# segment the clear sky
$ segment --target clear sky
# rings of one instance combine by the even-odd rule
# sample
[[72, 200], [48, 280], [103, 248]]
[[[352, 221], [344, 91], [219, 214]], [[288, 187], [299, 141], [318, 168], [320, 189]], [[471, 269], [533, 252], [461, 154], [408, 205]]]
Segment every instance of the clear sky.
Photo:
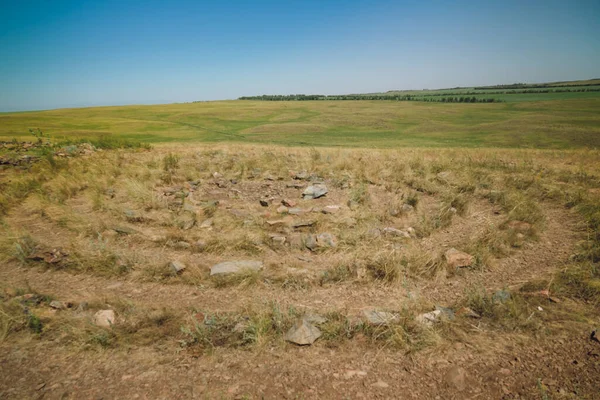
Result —
[[600, 78], [600, 0], [503, 0], [499, 1], [471, 0], [416, 1], [390, 0], [175, 0], [169, 1], [87, 0], [0, 0], [0, 111], [42, 109], [77, 106], [163, 103], [236, 98], [243, 95], [304, 93], [333, 94], [494, 84]]

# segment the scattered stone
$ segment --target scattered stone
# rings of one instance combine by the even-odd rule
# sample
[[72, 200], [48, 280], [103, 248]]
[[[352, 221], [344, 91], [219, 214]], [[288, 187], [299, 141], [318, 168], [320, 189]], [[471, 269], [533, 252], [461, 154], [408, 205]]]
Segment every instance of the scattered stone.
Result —
[[115, 324], [115, 314], [113, 310], [100, 310], [94, 314], [93, 320], [94, 324], [100, 327], [110, 327]]
[[372, 384], [371, 386], [379, 388], [388, 388], [389, 386], [390, 385], [381, 380], [378, 380], [378, 381]]
[[440, 319], [443, 311], [435, 309], [434, 311], [422, 314], [417, 316], [416, 319], [417, 322], [429, 327], [433, 326], [434, 323], [439, 322]]
[[139, 212], [132, 210], [128, 209], [124, 211], [124, 212], [126, 219], [130, 222], [142, 222], [143, 220], [143, 218]]
[[186, 250], [191, 248], [191, 246], [188, 242], [182, 241], [176, 241], [178, 242], [174, 242], [172, 245], [175, 249], [182, 250]]
[[416, 237], [416, 230], [412, 227], [408, 227], [406, 230], [407, 233], [412, 237]]
[[326, 323], [328, 321], [327, 318], [325, 318], [317, 314], [307, 314], [302, 318], [309, 323], [319, 325]]
[[179, 261], [173, 261], [169, 262], [168, 266], [172, 273], [177, 274], [178, 274], [185, 270], [186, 269], [186, 265]]
[[196, 223], [196, 216], [195, 212], [185, 211], [179, 216], [179, 217], [177, 222], [179, 227], [184, 230], [188, 230], [192, 228]]
[[363, 310], [363, 314], [366, 318], [369, 323], [373, 325], [382, 325], [397, 322], [399, 318], [397, 314], [382, 311], [372, 310]]
[[211, 269], [210, 275], [225, 275], [234, 274], [242, 272], [246, 270], [253, 271], [259, 271], [263, 269], [263, 263], [259, 261], [245, 260], [238, 261], [230, 261], [224, 262], [214, 265]]
[[466, 387], [466, 372], [462, 367], [454, 366], [449, 369], [444, 378], [446, 383], [450, 386], [460, 391], [464, 390]]
[[414, 207], [411, 205], [404, 203], [406, 204], [403, 204], [401, 209], [403, 213], [408, 213], [414, 210]]
[[52, 308], [57, 310], [61, 310], [66, 309], [65, 303], [64, 305], [63, 302], [56, 300], [54, 300], [50, 302], [49, 306]]
[[215, 172], [212, 174], [213, 178], [218, 179], [222, 178], [224, 176], [218, 172]]
[[304, 319], [302, 319], [292, 326], [288, 331], [285, 336], [285, 340], [299, 345], [310, 345], [316, 341], [322, 334], [320, 330], [316, 327]]
[[316, 199], [325, 196], [328, 192], [328, 191], [327, 187], [323, 184], [315, 184], [310, 186], [305, 189], [302, 195], [304, 199]]
[[285, 214], [288, 213], [289, 209], [285, 206], [282, 205], [277, 208], [277, 213], [281, 214]]
[[127, 235], [133, 234], [137, 233], [137, 231], [131, 228], [123, 226], [116, 226], [112, 228], [114, 231], [120, 234]]
[[214, 222], [215, 221], [211, 218], [204, 220], [200, 225], [199, 227], [202, 229], [207, 229], [212, 227]]
[[263, 199], [259, 200], [260, 205], [263, 207], [267, 207], [269, 206], [269, 202], [266, 200]]
[[285, 218], [284, 219], [272, 220], [267, 220], [266, 223], [271, 226], [276, 226], [281, 225], [286, 226], [290, 224], [292, 220]]
[[318, 246], [317, 240], [315, 235], [307, 235], [304, 239], [304, 246], [310, 250], [315, 250]]
[[324, 232], [326, 233], [321, 233], [316, 236], [316, 241], [318, 246], [321, 247], [336, 247], [336, 243], [335, 238], [332, 234], [328, 233]]
[[410, 238], [411, 236], [408, 232], [404, 230], [400, 230], [392, 227], [387, 227], [382, 230], [384, 234], [391, 236]]
[[499, 290], [492, 295], [492, 300], [495, 302], [503, 303], [511, 299], [511, 293], [505, 290]]
[[303, 188], [305, 185], [306, 184], [293, 182], [291, 183], [286, 184], [286, 188], [290, 188], [299, 189]]
[[287, 212], [291, 215], [295, 215], [299, 216], [305, 214], [306, 212], [306, 211], [300, 208], [295, 208], [295, 207], [293, 208], [289, 208]]
[[274, 244], [279, 245], [284, 245], [286, 241], [286, 237], [277, 235], [278, 236], [272, 236], [271, 239]]
[[338, 205], [327, 205], [329, 206], [325, 206], [322, 210], [322, 213], [327, 214], [335, 214], [340, 211], [341, 207]]
[[301, 172], [294, 174], [293, 179], [298, 180], [304, 180], [308, 179], [310, 175], [309, 175], [307, 171], [301, 171]]
[[292, 227], [295, 228], [310, 227], [315, 225], [317, 221], [313, 220], [305, 220], [303, 221], [298, 221], [292, 224]]
[[355, 377], [363, 377], [367, 376], [367, 372], [366, 371], [356, 370], [349, 370], [344, 374], [344, 378], [347, 379], [351, 379]]
[[302, 249], [304, 246], [302, 235], [298, 233], [292, 233], [294, 234], [290, 234], [287, 238], [287, 242], [288, 242], [291, 249]]
[[297, 204], [297, 202], [293, 200], [287, 199], [283, 199], [281, 202], [283, 206], [290, 207], [295, 207]]
[[474, 261], [474, 257], [464, 252], [458, 250], [454, 248], [452, 248], [445, 252], [445, 258], [447, 263], [450, 267], [455, 269], [461, 267], [468, 267], [472, 265]]

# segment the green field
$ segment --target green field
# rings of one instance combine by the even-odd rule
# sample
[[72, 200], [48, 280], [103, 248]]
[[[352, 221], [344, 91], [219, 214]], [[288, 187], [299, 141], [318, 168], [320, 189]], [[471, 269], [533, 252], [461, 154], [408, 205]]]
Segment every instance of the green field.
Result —
[[[150, 143], [189, 142], [207, 143], [226, 142], [311, 146], [386, 147], [546, 148], [557, 149], [600, 147], [600, 93], [596, 92], [578, 93], [534, 94], [506, 95], [521, 98], [519, 102], [480, 104], [459, 104], [395, 101], [224, 101], [142, 106], [100, 107], [0, 114], [0, 140], [31, 139], [29, 128], [37, 128], [57, 139], [68, 138], [85, 138], [108, 135]], [[540, 96], [546, 96], [547, 101], [538, 101]]]

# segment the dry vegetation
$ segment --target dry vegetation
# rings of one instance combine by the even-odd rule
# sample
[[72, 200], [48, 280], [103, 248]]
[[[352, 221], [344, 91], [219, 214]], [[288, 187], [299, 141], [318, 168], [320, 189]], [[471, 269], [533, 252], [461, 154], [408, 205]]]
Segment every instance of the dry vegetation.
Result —
[[[165, 146], [149, 150], [109, 150], [64, 160], [49, 156], [28, 167], [1, 170], [0, 283], [0, 346], [26, 348], [40, 343], [78, 354], [91, 351], [130, 352], [147, 351], [205, 357], [210, 366], [238, 351], [249, 351], [260, 359], [292, 350], [283, 335], [300, 317], [315, 313], [327, 319], [320, 326], [323, 336], [311, 347], [351, 354], [350, 348], [401, 355], [437, 354], [461, 342], [483, 355], [492, 343], [522, 343], [591, 332], [600, 306], [600, 153], [594, 151], [472, 150], [380, 150], [300, 149], [234, 145], [185, 147]], [[210, 277], [210, 266], [229, 260], [262, 260], [265, 269], [220, 278]], [[466, 268], [451, 267], [443, 255], [452, 247], [473, 255], [473, 262]], [[110, 329], [96, 326], [92, 321], [95, 311], [108, 308], [116, 311], [117, 321]], [[321, 181], [330, 189], [326, 196], [316, 199], [301, 199], [304, 188]], [[394, 319], [376, 326], [364, 319], [364, 310], [392, 312]], [[576, 389], [566, 381], [563, 388], [585, 396], [593, 394], [593, 383], [582, 378]], [[539, 382], [520, 389], [522, 396], [548, 394], [553, 390]], [[245, 387], [234, 395], [277, 396], [282, 392]], [[329, 232], [336, 245], [310, 245], [311, 236]], [[420, 323], [418, 316], [438, 308], [443, 316], [433, 324]], [[204, 392], [209, 397], [221, 395], [230, 384], [219, 380]], [[494, 397], [504, 389], [493, 384], [483, 391]], [[177, 274], [168, 264], [179, 260], [187, 267]], [[56, 310], [49, 305], [58, 299], [66, 308]], [[325, 207], [338, 205], [339, 210], [324, 214]], [[283, 210], [283, 199], [295, 203]], [[317, 390], [310, 396], [328, 395]], [[296, 207], [301, 215], [288, 214]]]

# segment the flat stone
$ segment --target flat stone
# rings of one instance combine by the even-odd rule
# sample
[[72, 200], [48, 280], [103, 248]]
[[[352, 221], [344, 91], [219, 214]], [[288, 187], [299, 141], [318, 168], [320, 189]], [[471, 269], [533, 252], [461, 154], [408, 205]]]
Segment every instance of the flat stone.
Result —
[[296, 207], [297, 203], [296, 201], [289, 199], [283, 199], [281, 202], [283, 206], [290, 207], [290, 208], [295, 207]]
[[245, 260], [238, 261], [230, 261], [224, 262], [214, 265], [211, 269], [210, 276], [219, 275], [223, 275], [234, 274], [239, 273], [245, 271], [258, 271], [263, 269], [263, 263], [259, 261]]
[[402, 205], [401, 211], [404, 213], [408, 213], [414, 210], [414, 207], [411, 205], [405, 203], [405, 204]]
[[277, 208], [277, 213], [282, 214], [288, 213], [288, 209], [287, 207], [282, 205]]
[[320, 330], [316, 327], [304, 319], [302, 319], [296, 323], [289, 329], [285, 336], [285, 340], [299, 345], [310, 345], [316, 341], [322, 334]]
[[115, 324], [115, 314], [113, 310], [100, 310], [94, 314], [93, 319], [94, 324], [100, 327], [110, 327]]
[[383, 311], [373, 310], [363, 310], [363, 314], [367, 321], [369, 323], [373, 325], [382, 325], [397, 322], [399, 319], [398, 315], [391, 313]]
[[128, 235], [137, 233], [137, 231], [135, 229], [124, 226], [116, 226], [112, 228], [114, 231], [120, 234], [123, 234]]
[[263, 207], [268, 207], [269, 205], [269, 201], [261, 199], [262, 200], [259, 200], [260, 205]]
[[302, 194], [304, 199], [316, 199], [325, 196], [328, 192], [328, 190], [326, 186], [322, 184], [315, 184], [306, 188]]
[[327, 205], [329, 206], [325, 206], [322, 210], [322, 213], [327, 214], [334, 214], [340, 211], [341, 207], [338, 205]]
[[385, 235], [392, 236], [400, 237], [409, 238], [411, 237], [409, 233], [408, 232], [404, 230], [400, 230], [392, 227], [387, 227], [382, 229], [382, 231]]
[[288, 214], [293, 215], [304, 215], [307, 211], [300, 208], [293, 207], [295, 208], [290, 208], [287, 210]]
[[294, 228], [310, 227], [316, 224], [316, 221], [314, 220], [306, 220], [304, 221], [298, 221], [293, 223], [292, 226]]
[[317, 240], [315, 235], [307, 235], [304, 239], [303, 241], [306, 248], [307, 248], [310, 250], [315, 250], [318, 246]]
[[374, 383], [370, 386], [384, 389], [382, 388], [388, 388], [389, 386], [390, 385], [381, 380], [378, 380], [378, 381]]
[[445, 258], [448, 265], [453, 268], [468, 267], [472, 265], [474, 261], [474, 257], [464, 252], [458, 250], [454, 248], [452, 248], [445, 252]]
[[199, 227], [202, 229], [207, 229], [212, 227], [214, 223], [214, 220], [211, 218], [204, 220], [200, 225]]
[[419, 315], [416, 317], [416, 321], [424, 325], [430, 327], [434, 325], [432, 324], [439, 322], [440, 318], [441, 318], [442, 312], [441, 310], [434, 310], [434, 311], [426, 313]]
[[168, 265], [169, 269], [175, 274], [181, 273], [182, 271], [186, 269], [186, 265], [183, 263], [179, 261], [170, 261]]
[[279, 245], [284, 245], [286, 241], [286, 237], [277, 235], [278, 236], [272, 236], [271, 239], [274, 244]]

